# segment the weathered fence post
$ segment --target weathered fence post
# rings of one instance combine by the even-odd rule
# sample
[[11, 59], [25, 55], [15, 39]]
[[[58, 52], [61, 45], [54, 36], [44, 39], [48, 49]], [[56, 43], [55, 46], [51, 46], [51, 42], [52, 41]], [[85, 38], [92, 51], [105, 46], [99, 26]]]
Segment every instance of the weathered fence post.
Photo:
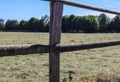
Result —
[[[50, 46], [55, 46], [59, 44], [60, 44], [61, 32], [61, 28], [62, 18], [63, 8], [63, 4], [59, 2], [56, 1], [58, 0], [51, 0], [50, 5], [50, 30], [49, 28], [50, 32], [50, 38], [49, 42]], [[49, 52], [49, 82], [59, 82], [60, 81], [59, 77], [60, 79], [60, 52], [58, 51], [53, 50], [52, 52]]]

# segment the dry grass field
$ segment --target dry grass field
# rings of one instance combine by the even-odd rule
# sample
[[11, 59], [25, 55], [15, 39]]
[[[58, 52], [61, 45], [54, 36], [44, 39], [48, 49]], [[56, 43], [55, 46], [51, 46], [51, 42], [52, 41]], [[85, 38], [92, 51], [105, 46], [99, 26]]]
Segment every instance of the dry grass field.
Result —
[[[115, 80], [119, 80], [117, 81], [120, 82], [120, 46], [111, 46], [113, 47], [109, 47], [94, 49], [89, 49], [80, 51], [76, 51], [72, 52], [61, 53], [61, 62], [60, 60], [61, 66], [61, 73], [60, 74], [61, 82], [63, 82], [63, 79], [68, 78], [69, 72], [72, 72], [73, 81], [71, 82], [97, 82], [97, 80], [101, 80], [107, 82], [115, 82]], [[39, 53], [41, 54], [32, 54], [24, 56], [18, 56], [0, 57], [0, 82], [48, 82], [48, 74], [49, 76], [48, 69], [49, 65], [48, 58], [48, 54], [44, 54]], [[29, 33], [15, 32], [1, 32], [0, 35], [0, 45], [4, 45], [31, 44], [39, 43], [42, 44], [48, 44], [49, 40], [49, 34], [47, 33], [33, 33], [27, 32]], [[62, 34], [61, 38], [61, 44], [71, 44], [88, 42], [105, 41], [116, 39], [120, 39], [120, 35], [119, 33], [107, 34], [71, 34], [65, 33], [67, 34]]]

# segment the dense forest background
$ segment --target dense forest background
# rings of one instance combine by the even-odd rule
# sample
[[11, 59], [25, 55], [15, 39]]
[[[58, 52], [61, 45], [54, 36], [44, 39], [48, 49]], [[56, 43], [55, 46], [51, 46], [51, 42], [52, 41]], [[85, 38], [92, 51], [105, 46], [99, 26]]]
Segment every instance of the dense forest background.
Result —
[[[73, 15], [67, 16], [63, 16], [62, 21], [63, 19], [62, 24], [62, 32], [71, 33], [112, 33], [116, 32], [116, 33], [120, 32], [120, 16], [118, 15], [111, 19], [105, 14], [103, 13], [98, 16], [89, 15], [87, 16], [77, 16]], [[14, 20], [6, 20], [8, 21], [4, 22], [4, 19], [0, 19], [0, 31], [9, 31], [7, 32], [12, 31], [33, 32], [48, 32], [49, 30], [49, 17], [46, 15], [40, 18], [41, 19], [35, 18], [33, 17], [28, 20], [20, 20], [22, 21]]]

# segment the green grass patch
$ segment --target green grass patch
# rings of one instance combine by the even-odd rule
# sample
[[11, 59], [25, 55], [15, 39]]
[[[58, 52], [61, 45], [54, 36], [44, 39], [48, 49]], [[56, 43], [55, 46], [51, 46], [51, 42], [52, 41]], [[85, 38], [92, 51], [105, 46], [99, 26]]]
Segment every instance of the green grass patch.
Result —
[[[94, 82], [98, 79], [107, 80], [107, 81], [111, 80], [110, 77], [113, 80], [117, 78], [117, 81], [120, 77], [120, 47], [119, 45], [117, 46], [108, 47], [95, 49], [90, 49], [79, 51], [69, 52], [65, 53], [61, 53], [61, 57], [60, 61], [61, 65], [60, 70], [61, 71], [60, 76], [61, 82], [63, 82], [63, 79], [66, 78], [68, 79], [69, 77], [69, 71], [71, 71], [73, 72], [72, 76], [73, 78], [73, 82]], [[26, 56], [20, 56], [0, 57], [0, 82], [48, 82], [49, 74], [48, 70], [49, 66], [49, 61], [48, 63], [49, 57], [48, 59], [48, 54], [43, 54], [39, 53], [41, 54], [30, 54]], [[33, 33], [27, 32], [29, 33], [19, 32], [1, 32], [0, 35], [0, 45], [8, 45], [27, 44], [48, 44], [49, 42], [49, 34], [47, 33]], [[61, 40], [61, 44], [71, 44], [88, 42], [105, 41], [116, 39], [120, 39], [120, 35], [119, 33], [115, 33], [111, 34], [110, 33], [106, 34], [78, 34], [72, 33], [74, 34], [62, 34]], [[95, 81], [90, 81], [93, 80]]]

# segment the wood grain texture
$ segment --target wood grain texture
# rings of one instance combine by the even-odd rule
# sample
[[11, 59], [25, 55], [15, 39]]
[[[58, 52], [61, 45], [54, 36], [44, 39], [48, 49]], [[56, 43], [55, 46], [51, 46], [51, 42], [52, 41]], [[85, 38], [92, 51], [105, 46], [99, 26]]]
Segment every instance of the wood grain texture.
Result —
[[113, 40], [111, 41], [104, 41], [100, 42], [102, 41], [98, 42], [84, 43], [77, 44], [73, 44], [69, 45], [71, 44], [65, 45], [60, 45], [56, 46], [55, 50], [56, 49], [58, 51], [63, 52], [67, 52], [81, 50], [90, 49], [97, 48], [106, 47], [113, 46], [120, 45], [120, 40]]
[[[60, 44], [61, 32], [62, 17], [63, 9], [63, 4], [59, 2], [55, 1], [51, 1], [50, 4], [50, 30], [49, 28], [50, 32], [50, 36], [49, 41], [50, 46], [54, 46], [55, 48], [55, 46]], [[59, 80], [60, 76], [60, 52], [58, 51], [51, 51], [53, 52], [49, 52], [49, 82], [60, 82], [60, 78]]]
[[35, 44], [33, 45], [11, 45], [7, 46], [9, 45], [5, 46], [0, 46], [0, 56], [10, 56], [21, 55], [25, 55], [39, 53], [47, 53], [53, 50], [50, 50], [53, 48], [49, 48], [51, 47], [47, 45]]
[[[25, 55], [39, 53], [48, 53], [50, 52], [52, 54], [57, 54], [61, 52], [75, 51], [80, 50], [89, 49], [98, 48], [112, 46], [120, 45], [120, 40], [113, 40], [109, 41], [104, 41], [100, 42], [102, 41], [97, 42], [85, 43], [73, 44], [69, 44], [59, 45], [59, 44], [55, 46], [53, 45], [54, 46], [50, 45], [46, 45], [36, 44], [18, 45], [12, 45], [0, 46], [0, 56], [10, 56], [21, 55]], [[58, 55], [53, 55], [56, 56]], [[58, 57], [59, 59], [59, 56]]]

